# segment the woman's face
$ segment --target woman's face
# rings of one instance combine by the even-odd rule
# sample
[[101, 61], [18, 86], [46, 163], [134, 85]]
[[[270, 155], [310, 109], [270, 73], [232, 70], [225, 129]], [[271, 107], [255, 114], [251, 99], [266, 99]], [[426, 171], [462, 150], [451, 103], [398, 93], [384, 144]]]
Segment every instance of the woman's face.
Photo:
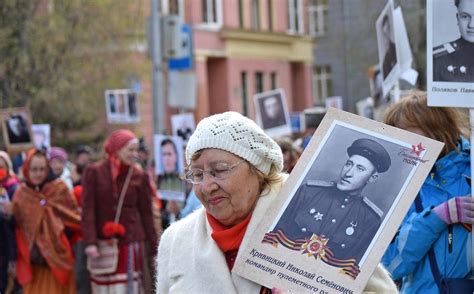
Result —
[[176, 152], [174, 145], [170, 143], [169, 143], [162, 146], [161, 150], [163, 162], [164, 172], [167, 173], [176, 172], [177, 155]]
[[3, 158], [0, 158], [0, 169], [5, 169], [3, 170], [8, 171], [9, 169], [9, 168], [6, 162]]
[[55, 158], [50, 160], [50, 167], [54, 175], [58, 176], [62, 174], [64, 169], [64, 162], [57, 158]]
[[[252, 213], [260, 194], [259, 189], [259, 179], [256, 172], [245, 162], [231, 169], [227, 178], [220, 180], [213, 179], [208, 173], [205, 173], [203, 180], [200, 184], [195, 184], [194, 189], [197, 196], [207, 211], [209, 213], [221, 223], [226, 226], [233, 226], [243, 221], [248, 215]], [[204, 149], [198, 159], [191, 163], [191, 168], [198, 168], [207, 171], [216, 167], [216, 165], [223, 164], [230, 166], [237, 163], [243, 159], [229, 152], [217, 149]]]
[[130, 143], [132, 144], [128, 144], [118, 151], [117, 155], [119, 160], [124, 164], [127, 165], [133, 165], [135, 161], [138, 157], [138, 152], [139, 144], [137, 143]]
[[36, 155], [34, 156], [33, 156], [30, 162], [29, 169], [29, 175], [28, 175], [30, 180], [33, 185], [39, 185], [45, 181], [48, 175], [48, 164], [47, 160], [44, 156], [40, 155]]

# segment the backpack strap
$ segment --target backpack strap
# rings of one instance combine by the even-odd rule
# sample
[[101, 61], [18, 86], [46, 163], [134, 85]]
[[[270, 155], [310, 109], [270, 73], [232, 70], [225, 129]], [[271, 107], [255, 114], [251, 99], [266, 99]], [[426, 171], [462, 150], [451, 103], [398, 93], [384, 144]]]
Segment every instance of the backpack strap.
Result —
[[[429, 252], [428, 250], [428, 255], [430, 263], [430, 267], [434, 278], [439, 290], [441, 294], [443, 289], [441, 281], [441, 276], [438, 265], [437, 264], [436, 257], [434, 253], [433, 247], [430, 247]], [[420, 193], [419, 192], [415, 199], [415, 206], [416, 212], [418, 212], [419, 213], [423, 211], [423, 205], [422, 205]]]

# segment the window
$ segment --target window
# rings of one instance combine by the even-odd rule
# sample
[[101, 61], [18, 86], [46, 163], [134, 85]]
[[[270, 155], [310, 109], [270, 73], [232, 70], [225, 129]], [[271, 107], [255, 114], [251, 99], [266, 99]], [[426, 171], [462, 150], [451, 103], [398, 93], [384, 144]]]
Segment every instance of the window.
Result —
[[201, 0], [202, 2], [202, 9], [203, 21], [207, 26], [216, 27], [220, 27], [222, 24], [222, 0]]
[[263, 82], [263, 73], [261, 72], [256, 72], [255, 75], [255, 94], [260, 93], [264, 91]]
[[270, 76], [271, 82], [271, 90], [273, 90], [277, 88], [277, 73], [275, 72], [271, 72]]
[[260, 1], [258, 0], [252, 0], [251, 5], [252, 24], [252, 29], [255, 30], [260, 30]]
[[244, 28], [244, 17], [243, 4], [243, 0], [239, 0], [238, 3], [239, 22], [239, 26], [241, 29]]
[[268, 29], [269, 31], [273, 31], [273, 0], [267, 0], [268, 18]]
[[328, 97], [332, 96], [332, 83], [331, 70], [330, 66], [326, 65], [322, 65], [320, 66], [315, 66], [313, 74], [313, 100], [316, 105], [325, 105], [325, 101]]
[[303, 34], [304, 30], [303, 31], [304, 26], [303, 17], [303, 0], [288, 0], [288, 29], [289, 33], [296, 34], [296, 33], [301, 34]]
[[308, 8], [309, 22], [309, 33], [313, 36], [317, 37], [319, 36], [323, 36], [327, 30], [327, 26], [326, 22], [328, 18], [328, 0], [312, 0]]
[[184, 22], [184, 0], [161, 0], [161, 10], [162, 14], [167, 15], [179, 15], [182, 22]]
[[248, 101], [247, 82], [247, 72], [243, 71], [241, 73], [241, 82], [242, 108], [242, 113], [244, 116], [248, 116]]

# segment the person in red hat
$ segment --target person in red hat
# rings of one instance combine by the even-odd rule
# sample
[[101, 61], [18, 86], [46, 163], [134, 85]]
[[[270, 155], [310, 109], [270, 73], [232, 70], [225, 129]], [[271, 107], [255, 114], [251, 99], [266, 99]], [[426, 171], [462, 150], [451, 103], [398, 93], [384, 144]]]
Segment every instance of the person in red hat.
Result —
[[[111, 133], [106, 140], [104, 148], [107, 155], [106, 159], [88, 166], [84, 172], [82, 182], [82, 228], [86, 255], [90, 258], [96, 258], [100, 256], [97, 244], [99, 240], [117, 238], [119, 242], [119, 255], [117, 268], [114, 273], [101, 275], [91, 274], [91, 286], [94, 293], [142, 293], [147, 292], [149, 277], [146, 276], [148, 260], [152, 261], [157, 249], [157, 235], [154, 227], [151, 202], [153, 193], [150, 188], [148, 176], [136, 164], [138, 153], [139, 141], [130, 130], [120, 129]], [[123, 205], [118, 223], [114, 220], [119, 204], [119, 198], [123, 191], [124, 195]], [[145, 254], [147, 243], [151, 251]]]

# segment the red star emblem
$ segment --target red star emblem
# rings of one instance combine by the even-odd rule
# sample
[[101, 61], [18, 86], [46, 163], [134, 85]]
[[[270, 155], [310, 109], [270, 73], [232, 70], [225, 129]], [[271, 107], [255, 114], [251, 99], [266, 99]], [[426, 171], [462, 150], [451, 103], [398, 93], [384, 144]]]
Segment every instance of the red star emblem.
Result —
[[416, 154], [418, 156], [420, 156], [421, 152], [425, 150], [426, 149], [422, 146], [421, 142], [417, 145], [412, 145], [412, 148], [411, 153]]

